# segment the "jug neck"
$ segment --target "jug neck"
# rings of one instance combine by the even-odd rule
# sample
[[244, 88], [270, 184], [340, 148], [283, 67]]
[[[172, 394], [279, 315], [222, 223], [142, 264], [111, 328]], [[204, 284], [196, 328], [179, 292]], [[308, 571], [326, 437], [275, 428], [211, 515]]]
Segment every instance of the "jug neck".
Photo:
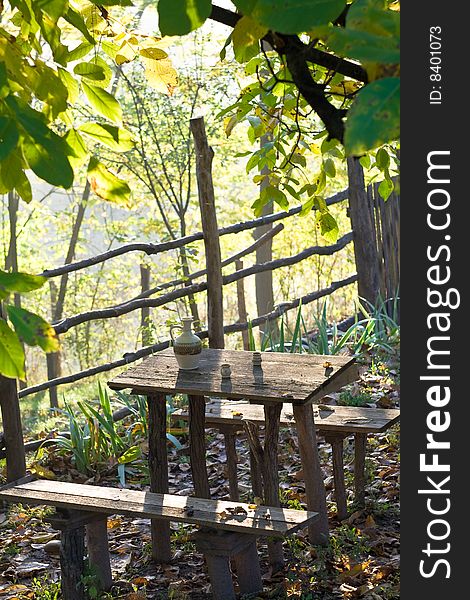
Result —
[[193, 319], [192, 317], [184, 317], [181, 319], [183, 331], [186, 332], [190, 332], [192, 331], [192, 327]]

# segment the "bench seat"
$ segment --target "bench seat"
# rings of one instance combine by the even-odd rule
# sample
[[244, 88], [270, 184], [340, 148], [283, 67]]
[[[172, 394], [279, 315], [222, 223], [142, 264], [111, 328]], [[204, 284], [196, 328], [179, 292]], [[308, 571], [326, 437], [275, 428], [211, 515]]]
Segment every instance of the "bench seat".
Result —
[[64, 509], [103, 513], [107, 515], [120, 514], [145, 518], [155, 518], [188, 523], [212, 528], [251, 534], [258, 536], [285, 536], [305, 527], [316, 518], [316, 512], [252, 505], [236, 502], [204, 499], [175, 495], [88, 485], [46, 480], [34, 480], [29, 482], [0, 489], [0, 499], [10, 502], [20, 502], [30, 504], [42, 504]]

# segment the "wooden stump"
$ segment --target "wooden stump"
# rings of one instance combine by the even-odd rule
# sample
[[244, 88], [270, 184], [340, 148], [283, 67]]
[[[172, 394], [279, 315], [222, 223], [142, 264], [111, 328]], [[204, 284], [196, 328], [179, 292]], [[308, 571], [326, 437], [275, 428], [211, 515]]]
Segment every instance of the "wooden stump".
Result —
[[304, 478], [308, 509], [319, 513], [319, 517], [308, 527], [310, 543], [322, 545], [327, 545], [329, 535], [328, 518], [326, 504], [326, 496], [321, 467], [319, 457], [312, 405], [294, 405], [293, 410], [298, 434], [299, 448]]
[[210, 498], [210, 489], [206, 466], [205, 420], [205, 400], [203, 396], [189, 395], [189, 432], [190, 458], [195, 496], [199, 498]]
[[71, 529], [64, 528], [61, 532], [60, 559], [61, 571], [61, 589], [63, 600], [85, 600], [85, 592], [82, 579], [84, 572], [85, 532], [84, 526]]
[[199, 551], [204, 554], [208, 568], [214, 600], [235, 600], [236, 596], [234, 590], [230, 565], [230, 558], [232, 557], [236, 567], [240, 590], [241, 594], [254, 594], [262, 591], [262, 582], [258, 555], [256, 549], [256, 540], [255, 536], [233, 532], [209, 530], [200, 530], [192, 536]]
[[228, 426], [220, 428], [224, 436], [224, 440], [227, 460], [227, 471], [229, 486], [230, 499], [233, 501], [239, 501], [240, 497], [239, 498], [238, 478], [237, 467], [238, 459], [236, 449], [236, 428]]
[[252, 535], [252, 539], [247, 542], [246, 548], [233, 556], [233, 562], [235, 563], [238, 579], [240, 595], [246, 595], [255, 594], [263, 590], [263, 586], [260, 568], [259, 559], [256, 546], [256, 538]]
[[355, 457], [354, 468], [355, 500], [358, 507], [363, 508], [365, 505], [365, 462], [367, 439], [367, 433], [357, 433], [355, 436]]
[[[265, 420], [265, 434], [263, 476], [264, 490], [264, 501], [267, 506], [280, 507], [279, 490], [279, 473], [278, 456], [279, 434], [280, 417], [282, 409], [282, 403], [264, 404]], [[282, 540], [277, 538], [268, 538], [268, 549], [271, 568], [275, 572], [282, 570], [284, 563], [284, 559], [282, 545]]]
[[102, 518], [91, 523], [86, 526], [86, 538], [89, 564], [93, 572], [95, 572], [100, 582], [100, 587], [102, 591], [108, 591], [112, 586], [112, 575], [110, 563], [109, 549], [107, 527], [107, 517], [103, 516]]
[[343, 444], [344, 436], [340, 434], [337, 435], [330, 434], [325, 436], [325, 440], [332, 445], [332, 457], [333, 469], [335, 492], [335, 496], [337, 508], [337, 516], [339, 520], [343, 520], [348, 517], [347, 504], [347, 496], [344, 478]]
[[[169, 493], [168, 474], [167, 439], [166, 434], [166, 398], [164, 394], [155, 394], [147, 398], [149, 414], [148, 428], [149, 434], [149, 464], [150, 488], [151, 492]], [[158, 519], [151, 519], [152, 557], [158, 563], [168, 563], [171, 559], [170, 530], [170, 522]]]

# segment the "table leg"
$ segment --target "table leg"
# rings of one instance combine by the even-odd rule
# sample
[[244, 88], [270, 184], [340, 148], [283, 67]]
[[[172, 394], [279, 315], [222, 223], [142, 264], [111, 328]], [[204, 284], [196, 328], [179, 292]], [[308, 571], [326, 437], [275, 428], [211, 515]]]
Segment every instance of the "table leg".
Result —
[[293, 410], [298, 434], [299, 448], [305, 483], [308, 509], [319, 513], [318, 518], [308, 527], [310, 543], [315, 544], [323, 545], [327, 544], [329, 536], [328, 518], [326, 504], [326, 495], [319, 458], [313, 412], [311, 405], [297, 405], [293, 404]]
[[230, 500], [237, 502], [239, 500], [238, 475], [237, 469], [238, 459], [236, 449], [236, 428], [229, 426], [227, 427], [221, 427], [220, 430], [223, 433], [227, 460], [227, 471], [229, 486]]
[[347, 508], [347, 497], [344, 476], [344, 467], [343, 452], [344, 436], [341, 434], [336, 435], [332, 434], [325, 434], [325, 441], [331, 444], [332, 448], [332, 457], [333, 469], [335, 492], [335, 496], [337, 508], [337, 516], [339, 520], [343, 520], [347, 518], [348, 513]]
[[[282, 403], [264, 404], [265, 422], [265, 437], [263, 469], [264, 495], [264, 500], [266, 505], [276, 507], [280, 507], [279, 490], [279, 479], [278, 456], [280, 416], [282, 409]], [[282, 540], [277, 538], [268, 538], [268, 550], [271, 567], [274, 573], [280, 570], [284, 567], [284, 559], [282, 545]]]
[[362, 509], [365, 505], [365, 462], [367, 439], [367, 433], [355, 433], [355, 454], [354, 469], [355, 491], [355, 500], [358, 507]]
[[206, 466], [205, 420], [205, 400], [203, 396], [189, 395], [189, 432], [190, 458], [194, 489], [196, 497], [201, 498], [210, 498], [210, 489]]
[[[166, 427], [167, 414], [166, 409], [166, 398], [164, 394], [155, 394], [147, 398], [149, 415], [148, 424], [149, 446], [149, 461], [150, 491], [160, 493], [169, 493]], [[168, 563], [171, 559], [170, 530], [170, 522], [165, 520], [151, 519], [152, 556], [157, 563]]]

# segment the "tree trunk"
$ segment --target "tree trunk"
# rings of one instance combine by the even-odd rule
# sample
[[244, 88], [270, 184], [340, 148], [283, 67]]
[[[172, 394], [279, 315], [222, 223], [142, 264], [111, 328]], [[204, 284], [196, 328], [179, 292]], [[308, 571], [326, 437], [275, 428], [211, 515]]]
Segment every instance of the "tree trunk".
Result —
[[[72, 232], [64, 264], [70, 264], [74, 259], [81, 229], [90, 193], [90, 183], [87, 181], [84, 188], [81, 201], [78, 207], [76, 219], [73, 225]], [[51, 285], [52, 320], [58, 321], [63, 317], [64, 306], [68, 282], [68, 273], [61, 275], [58, 293], [53, 285]], [[47, 365], [48, 379], [50, 380], [61, 376], [62, 371], [61, 364], [61, 351], [47, 355]], [[58, 401], [57, 388], [53, 387], [49, 389], [50, 408], [57, 408], [59, 405]]]
[[198, 184], [199, 200], [206, 258], [208, 287], [207, 291], [208, 305], [208, 312], [207, 316], [209, 336], [209, 347], [214, 348], [224, 348], [222, 275], [221, 258], [214, 192], [211, 169], [214, 152], [208, 144], [203, 117], [190, 120], [190, 125], [194, 140], [196, 152], [196, 171]]
[[354, 238], [354, 249], [356, 266], [358, 277], [358, 293], [360, 297], [375, 305], [380, 293], [380, 273], [373, 208], [370, 204], [365, 186], [363, 169], [357, 157], [349, 157], [347, 162], [349, 185], [349, 210]]

